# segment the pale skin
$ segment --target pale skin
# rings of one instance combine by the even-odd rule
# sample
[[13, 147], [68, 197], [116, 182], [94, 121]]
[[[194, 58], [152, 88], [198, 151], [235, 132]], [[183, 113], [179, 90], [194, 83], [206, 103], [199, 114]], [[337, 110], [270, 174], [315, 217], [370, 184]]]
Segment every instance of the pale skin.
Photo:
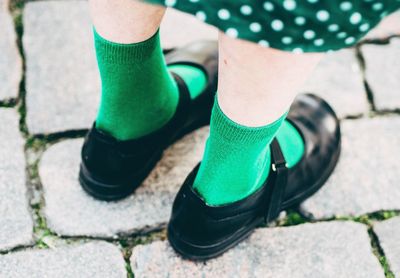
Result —
[[[220, 32], [219, 39], [219, 73], [218, 102], [223, 112], [231, 119], [241, 125], [252, 127], [265, 126], [277, 120], [288, 110], [295, 97], [302, 85], [308, 78], [323, 55], [319, 54], [294, 54], [264, 47], [245, 41], [228, 37]], [[129, 44], [143, 41], [154, 35], [160, 25], [166, 8], [132, 0], [89, 0], [93, 22], [97, 32], [106, 39], [118, 43]]]

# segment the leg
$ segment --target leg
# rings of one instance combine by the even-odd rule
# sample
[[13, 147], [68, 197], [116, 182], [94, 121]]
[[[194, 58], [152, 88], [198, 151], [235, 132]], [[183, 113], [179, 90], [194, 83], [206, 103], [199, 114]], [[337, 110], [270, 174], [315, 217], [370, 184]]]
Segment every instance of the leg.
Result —
[[[94, 127], [89, 131], [82, 149], [82, 160], [80, 174], [81, 185], [88, 193], [97, 198], [107, 200], [121, 199], [132, 193], [143, 181], [153, 168], [164, 148], [176, 138], [185, 134], [192, 128], [196, 128], [209, 118], [211, 104], [213, 100], [212, 93], [217, 89], [206, 84], [216, 84], [217, 60], [217, 45], [208, 43], [198, 44], [174, 50], [167, 54], [171, 65], [166, 65], [158, 30], [165, 11], [164, 8], [130, 0], [89, 0], [95, 27], [94, 34], [96, 54], [102, 83], [101, 101]], [[184, 105], [192, 105], [191, 100], [203, 93], [203, 97], [194, 103], [196, 109], [184, 109]], [[211, 60], [209, 70], [203, 71], [203, 64]], [[202, 52], [203, 61], [198, 56], [198, 52]], [[185, 97], [188, 90], [191, 97]], [[195, 115], [192, 110], [201, 111]], [[170, 72], [174, 72], [173, 78]]]
[[298, 161], [302, 154], [303, 143], [301, 137], [289, 123], [284, 122], [284, 117], [300, 87], [308, 77], [321, 58], [321, 54], [311, 54], [303, 55], [287, 53], [262, 47], [251, 43], [234, 39], [221, 34], [220, 39], [220, 61], [218, 99], [213, 110], [210, 135], [206, 148], [203, 161], [195, 181], [194, 186], [206, 200], [209, 204], [216, 205], [233, 202], [248, 196], [259, 188], [268, 176], [270, 162], [269, 145], [283, 122], [282, 130], [287, 136], [279, 136], [288, 142], [280, 142], [282, 145], [292, 147], [284, 154], [290, 165]]
[[161, 6], [150, 5], [142, 2], [129, 0], [89, 0], [92, 20], [97, 32], [106, 39], [121, 44], [130, 44], [145, 41], [154, 35], [158, 29], [165, 13], [165, 8]]
[[322, 54], [307, 54], [299, 55], [262, 47], [252, 43], [231, 38], [222, 34], [220, 36], [220, 68], [218, 102], [223, 112], [234, 121], [242, 125], [253, 127], [266, 125], [272, 123], [286, 112], [289, 108], [299, 90], [314, 68], [321, 58]]
[[[95, 30], [95, 42], [97, 58], [102, 81], [102, 97], [98, 115], [96, 121], [96, 127], [106, 132], [119, 140], [127, 140], [141, 137], [159, 129], [165, 125], [174, 115], [179, 101], [179, 91], [165, 63], [158, 32], [159, 27], [165, 11], [164, 7], [147, 4], [139, 1], [129, 0], [91, 0], [90, 4]], [[175, 65], [173, 69], [188, 83], [189, 89], [198, 94], [202, 91], [202, 86], [205, 82], [205, 77], [200, 69], [188, 66]]]

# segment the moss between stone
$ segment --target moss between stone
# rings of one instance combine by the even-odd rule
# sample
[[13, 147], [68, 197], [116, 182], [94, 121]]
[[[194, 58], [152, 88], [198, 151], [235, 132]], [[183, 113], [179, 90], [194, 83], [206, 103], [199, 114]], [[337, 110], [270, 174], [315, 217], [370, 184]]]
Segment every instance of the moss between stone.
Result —
[[371, 242], [371, 247], [374, 255], [376, 256], [384, 271], [385, 275], [386, 278], [395, 278], [394, 273], [391, 271], [390, 266], [382, 248], [380, 245], [379, 240], [372, 227], [368, 228], [368, 232]]
[[291, 226], [303, 224], [311, 221], [305, 217], [300, 213], [296, 211], [288, 211], [286, 216], [283, 220], [279, 221], [278, 222], [278, 226]]
[[[41, 155], [49, 145], [63, 139], [82, 137], [86, 131], [82, 130], [78, 131], [68, 131], [63, 133], [37, 136], [30, 136], [26, 123], [25, 59], [22, 45], [23, 27], [23, 10], [26, 0], [10, 0], [10, 10], [14, 20], [15, 29], [17, 34], [17, 42], [20, 54], [23, 60], [23, 74], [19, 91], [18, 99], [13, 99], [1, 102], [0, 107], [17, 107], [20, 117], [20, 130], [26, 139], [25, 149], [27, 160], [28, 184], [36, 190], [41, 191], [40, 180], [38, 172], [38, 166]], [[276, 225], [281, 227], [292, 226], [307, 223], [311, 223], [327, 221], [339, 220], [359, 222], [368, 226], [372, 249], [381, 264], [387, 278], [394, 278], [394, 274], [391, 271], [387, 260], [379, 244], [379, 241], [372, 229], [372, 223], [375, 221], [383, 221], [400, 215], [400, 211], [385, 211], [373, 213], [357, 217], [337, 217], [330, 219], [317, 221], [306, 217], [296, 210], [290, 210], [284, 218], [277, 221]], [[64, 237], [58, 236], [48, 228], [46, 220], [42, 214], [42, 209], [45, 202], [40, 195], [40, 200], [31, 204], [31, 208], [33, 212], [35, 220], [34, 232], [37, 239], [35, 246], [39, 248], [49, 248], [49, 242], [53, 239], [64, 241], [68, 244], [77, 240], [91, 240], [95, 238], [87, 237], [69, 237], [66, 241]], [[134, 235], [132, 236], [110, 241], [119, 244], [124, 258], [127, 272], [129, 278], [134, 277], [129, 260], [134, 247], [141, 244], [148, 244], [156, 240], [166, 240], [166, 230], [141, 235]], [[373, 92], [369, 90], [366, 82], [367, 96], [371, 106], [371, 117], [391, 113], [400, 114], [400, 110], [390, 111], [376, 111], [373, 98]], [[387, 43], [388, 40], [380, 40], [371, 42], [377, 44]], [[358, 57], [362, 67], [364, 62], [361, 54]], [[15, 251], [22, 249], [16, 248]], [[32, 161], [29, 161], [32, 156]]]

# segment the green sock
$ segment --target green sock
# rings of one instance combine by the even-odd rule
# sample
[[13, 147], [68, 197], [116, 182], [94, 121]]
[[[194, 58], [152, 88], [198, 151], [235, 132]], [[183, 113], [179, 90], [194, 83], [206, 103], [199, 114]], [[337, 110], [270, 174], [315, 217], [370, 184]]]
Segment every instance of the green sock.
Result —
[[275, 134], [279, 140], [285, 157], [290, 167], [296, 164], [301, 158], [304, 151], [304, 145], [302, 137], [294, 127], [288, 122], [284, 121], [286, 114], [272, 124], [262, 127], [255, 128], [242, 126], [234, 122], [224, 115], [216, 102], [213, 109], [210, 130], [210, 134], [200, 169], [194, 182], [194, 187], [202, 196], [209, 205], [222, 205], [240, 200], [250, 195], [260, 188], [268, 176], [270, 169], [271, 160], [269, 146]]
[[[140, 137], [150, 133], [164, 126], [174, 116], [179, 99], [179, 93], [178, 88], [165, 63], [158, 31], [154, 36], [143, 42], [131, 44], [120, 44], [107, 41], [94, 31], [96, 54], [102, 82], [102, 94], [100, 106], [96, 121], [96, 127], [109, 133], [119, 140], [127, 140]], [[174, 69], [183, 79], [187, 84], [191, 94], [196, 95], [202, 91], [206, 83], [206, 77], [200, 69], [185, 65], [175, 65]]]
[[168, 66], [168, 69], [173, 72], [180, 76], [182, 78], [189, 90], [191, 98], [193, 99], [200, 95], [204, 89], [205, 86], [207, 82], [207, 78], [205, 73], [200, 69], [193, 66], [182, 64], [183, 65], [177, 64], [173, 64], [175, 65]]
[[299, 132], [290, 122], [285, 120], [277, 133], [276, 137], [280, 145], [283, 154], [287, 163], [288, 168], [291, 168], [297, 164], [301, 159], [305, 151], [305, 145], [302, 137]]
[[269, 173], [270, 155], [269, 145], [276, 134], [286, 115], [283, 116], [273, 123], [266, 126], [254, 128], [240, 125], [229, 119], [221, 110], [216, 99], [212, 114], [210, 129], [210, 135], [207, 142], [203, 159], [194, 183], [194, 187], [203, 197], [208, 204], [213, 205], [219, 205], [233, 202], [248, 196], [254, 192], [263, 184]]

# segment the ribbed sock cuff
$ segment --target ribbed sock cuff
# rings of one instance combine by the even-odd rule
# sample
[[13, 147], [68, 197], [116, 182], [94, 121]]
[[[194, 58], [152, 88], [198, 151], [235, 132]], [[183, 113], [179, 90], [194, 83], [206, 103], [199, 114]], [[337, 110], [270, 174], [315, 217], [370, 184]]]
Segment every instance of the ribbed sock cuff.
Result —
[[122, 44], [109, 41], [100, 36], [94, 28], [93, 29], [95, 45], [97, 56], [101, 58], [103, 61], [116, 64], [129, 64], [131, 63], [145, 60], [149, 58], [157, 47], [161, 47], [160, 46], [159, 30], [150, 38], [142, 42], [129, 44]]
[[287, 113], [283, 115], [278, 119], [272, 123], [265, 126], [259, 127], [249, 127], [241, 125], [228, 118], [223, 112], [220, 107], [216, 97], [212, 113], [211, 122], [211, 136], [217, 136], [222, 139], [229, 142], [238, 143], [246, 143], [259, 142], [263, 140], [271, 140], [276, 134], [286, 117]]

